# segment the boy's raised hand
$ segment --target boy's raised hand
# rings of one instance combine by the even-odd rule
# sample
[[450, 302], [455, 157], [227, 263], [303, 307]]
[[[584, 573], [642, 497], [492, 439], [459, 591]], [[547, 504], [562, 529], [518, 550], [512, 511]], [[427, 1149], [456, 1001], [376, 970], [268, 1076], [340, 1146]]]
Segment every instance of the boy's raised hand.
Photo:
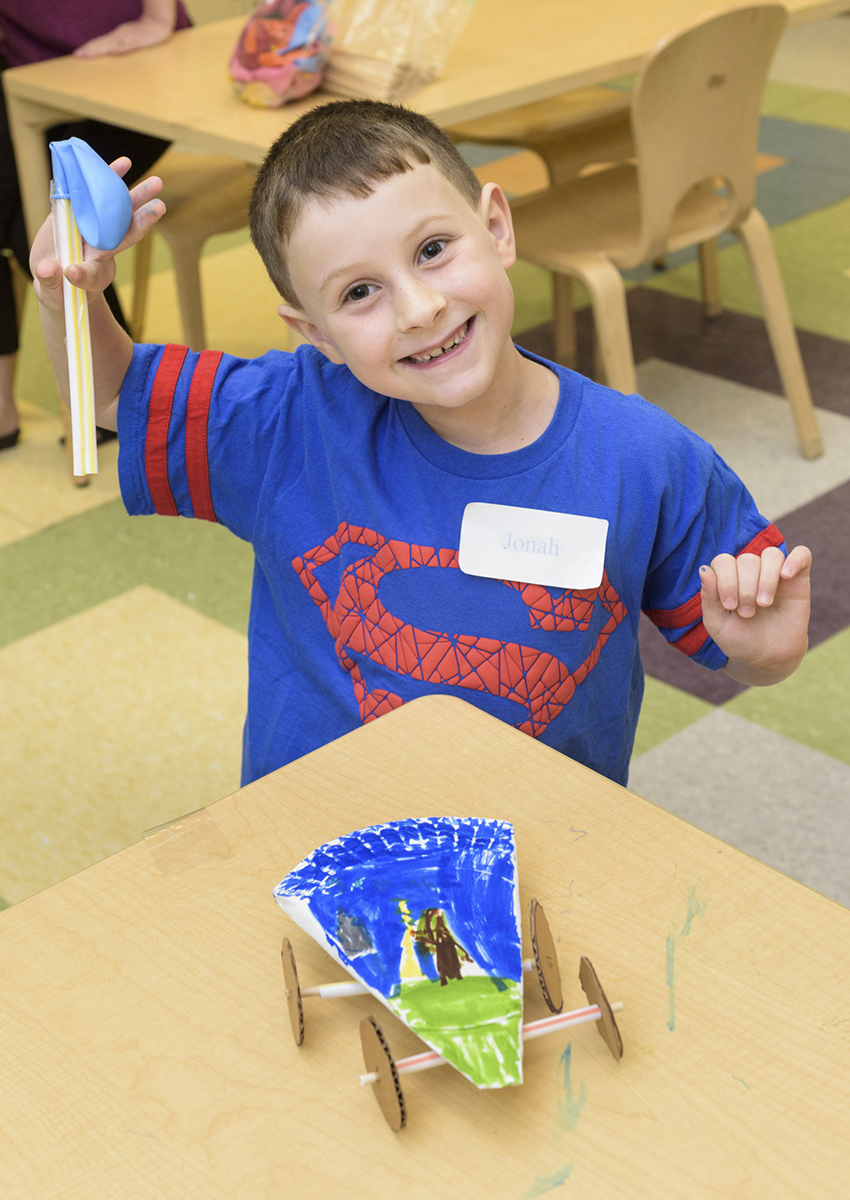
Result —
[[[132, 220], [126, 236], [116, 250], [104, 251], [85, 245], [83, 264], [69, 266], [66, 272], [68, 280], [75, 286], [92, 293], [102, 292], [115, 278], [115, 256], [141, 240], [165, 212], [165, 204], [157, 198], [163, 184], [158, 177], [152, 176], [139, 183], [130, 192], [133, 210]], [[62, 293], [62, 268], [56, 256], [52, 221], [49, 216], [37, 233], [31, 249], [30, 266], [38, 299], [48, 309], [61, 310], [63, 306]], [[123, 157], [109, 165], [121, 177], [131, 168], [130, 158]]]
[[701, 568], [703, 622], [708, 633], [728, 658], [726, 672], [740, 682], [750, 685], [775, 683], [791, 674], [802, 660], [807, 648], [810, 605], [810, 573], [812, 557], [808, 547], [798, 546], [786, 555], [776, 547], [768, 547], [761, 554], [719, 555], [713, 559], [710, 566]]
[[[132, 213], [131, 222], [126, 236], [115, 250], [106, 251], [85, 245], [82, 263], [66, 268], [68, 281], [89, 294], [89, 318], [97, 425], [109, 429], [116, 429], [118, 400], [123, 380], [133, 355], [132, 341], [113, 316], [102, 293], [115, 278], [115, 255], [139, 241], [165, 212], [165, 205], [157, 196], [163, 184], [158, 177], [150, 177], [131, 189]], [[37, 234], [31, 250], [30, 261], [48, 355], [64, 402], [69, 403], [70, 387], [65, 339], [65, 319], [62, 282], [63, 278], [62, 266], [56, 256], [52, 221], [49, 217]], [[120, 158], [110, 165], [122, 177], [131, 166], [129, 158]]]

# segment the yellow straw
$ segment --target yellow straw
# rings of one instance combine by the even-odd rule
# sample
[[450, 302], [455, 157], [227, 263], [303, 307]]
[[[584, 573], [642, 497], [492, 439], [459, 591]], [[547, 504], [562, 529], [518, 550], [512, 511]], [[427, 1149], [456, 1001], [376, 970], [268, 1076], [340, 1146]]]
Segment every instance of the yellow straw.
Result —
[[[87, 294], [63, 277], [66, 347], [69, 372], [73, 462], [74, 475], [83, 476], [97, 473], [97, 448], [92, 359]], [[55, 197], [52, 202], [58, 256], [63, 266], [83, 263], [83, 243], [74, 216], [70, 200]]]

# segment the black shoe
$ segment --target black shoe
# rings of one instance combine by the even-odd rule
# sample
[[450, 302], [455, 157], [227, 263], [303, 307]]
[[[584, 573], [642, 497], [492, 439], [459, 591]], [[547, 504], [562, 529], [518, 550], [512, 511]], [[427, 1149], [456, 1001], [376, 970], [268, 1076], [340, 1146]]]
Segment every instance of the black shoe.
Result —
[[20, 435], [20, 430], [16, 428], [13, 432], [0, 436], [0, 451], [14, 447], [18, 443]]

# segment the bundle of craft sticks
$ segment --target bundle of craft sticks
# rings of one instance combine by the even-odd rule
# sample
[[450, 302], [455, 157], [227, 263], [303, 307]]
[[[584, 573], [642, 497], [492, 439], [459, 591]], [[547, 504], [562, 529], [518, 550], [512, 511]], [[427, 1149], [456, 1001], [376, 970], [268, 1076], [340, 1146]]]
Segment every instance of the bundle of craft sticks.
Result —
[[342, 50], [333, 50], [330, 55], [325, 70], [323, 82], [324, 88], [337, 94], [349, 97], [373, 99], [392, 102], [434, 81], [440, 73], [435, 69], [418, 67], [408, 60], [378, 58], [352, 54]]

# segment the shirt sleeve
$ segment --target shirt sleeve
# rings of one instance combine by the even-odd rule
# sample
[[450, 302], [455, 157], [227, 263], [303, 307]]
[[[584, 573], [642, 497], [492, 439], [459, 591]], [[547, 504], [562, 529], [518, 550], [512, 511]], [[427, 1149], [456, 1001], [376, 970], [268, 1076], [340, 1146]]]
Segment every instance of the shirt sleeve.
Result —
[[670, 644], [710, 669], [721, 669], [728, 659], [707, 633], [702, 620], [699, 568], [723, 552], [738, 556], [746, 552], [759, 554], [770, 545], [785, 549], [782, 533], [760, 513], [744, 483], [708, 445], [693, 437], [680, 447], [675, 471], [670, 480], [643, 595], [642, 608]]
[[256, 360], [243, 360], [211, 351], [195, 353], [180, 346], [135, 346], [132, 363], [123, 383], [118, 409], [119, 445], [119, 478], [123, 500], [130, 514], [179, 515], [221, 523], [249, 541], [256, 521], [257, 508], [273, 447], [285, 441], [293, 396], [291, 355], [273, 351]]

